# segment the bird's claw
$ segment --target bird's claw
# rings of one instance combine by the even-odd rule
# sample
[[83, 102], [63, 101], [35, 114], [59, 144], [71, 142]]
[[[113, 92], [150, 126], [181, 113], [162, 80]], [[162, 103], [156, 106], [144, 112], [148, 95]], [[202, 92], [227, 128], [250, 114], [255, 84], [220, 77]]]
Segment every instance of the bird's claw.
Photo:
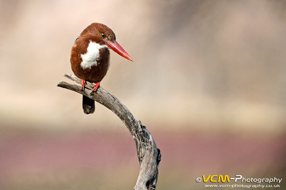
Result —
[[94, 86], [94, 87], [91, 93], [92, 94], [97, 91], [100, 85], [100, 82], [97, 82]]
[[81, 91], [84, 91], [85, 85], [85, 80], [83, 79], [81, 79]]

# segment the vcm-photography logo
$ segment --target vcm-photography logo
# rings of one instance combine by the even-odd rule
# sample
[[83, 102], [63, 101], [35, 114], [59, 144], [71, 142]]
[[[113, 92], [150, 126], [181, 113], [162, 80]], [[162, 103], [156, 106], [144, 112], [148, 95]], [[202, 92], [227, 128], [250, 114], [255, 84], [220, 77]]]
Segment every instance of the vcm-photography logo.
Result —
[[[280, 187], [280, 183], [282, 182], [282, 178], [273, 177], [267, 178], [256, 178], [252, 177], [250, 178], [244, 177], [241, 175], [235, 175], [235, 177], [229, 177], [229, 175], [202, 175], [202, 177], [197, 177], [196, 180], [197, 183], [204, 182], [204, 183], [211, 182], [212, 184], [216, 184], [216, 185], [212, 185], [210, 186], [221, 187], [226, 187], [235, 185], [235, 187], [245, 187], [249, 188], [253, 186], [254, 187], [255, 185], [256, 189], [258, 186], [263, 188], [266, 187]], [[238, 184], [226, 185], [226, 183], [230, 183], [231, 181], [235, 183], [240, 183], [241, 185], [239, 186]], [[254, 185], [250, 185], [250, 183], [255, 183]], [[217, 185], [219, 183], [224, 183], [220, 185]], [[265, 184], [266, 182], [266, 186], [261, 184]]]

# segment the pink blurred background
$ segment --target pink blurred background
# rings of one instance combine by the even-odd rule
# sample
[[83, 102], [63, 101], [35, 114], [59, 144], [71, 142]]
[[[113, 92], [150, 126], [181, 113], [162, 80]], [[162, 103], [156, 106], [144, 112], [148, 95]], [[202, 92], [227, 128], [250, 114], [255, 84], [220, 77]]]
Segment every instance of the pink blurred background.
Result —
[[0, 189], [128, 189], [132, 189], [135, 184], [139, 169], [134, 142], [122, 122], [111, 112], [97, 103], [94, 115], [84, 115], [81, 108], [81, 98], [77, 93], [55, 87], [60, 80], [67, 80], [62, 75], [72, 73], [69, 61], [70, 51], [75, 39], [86, 26], [93, 22], [101, 22], [113, 29], [121, 46], [130, 54], [134, 61], [130, 62], [112, 52], [110, 70], [101, 85], [120, 99], [143, 124], [149, 129], [162, 153], [162, 159], [157, 189], [174, 190], [204, 189], [204, 184], [195, 182], [196, 177], [215, 174], [230, 175], [239, 174], [250, 177], [283, 177], [286, 181], [286, 127], [286, 37], [286, 2], [281, 0], [273, 1], [257, 0], [251, 1], [210, 1], [202, 0], [146, 1], [116, 0], [98, 1], [70, 1], [0, 0], [0, 84], [1, 88], [0, 109]]

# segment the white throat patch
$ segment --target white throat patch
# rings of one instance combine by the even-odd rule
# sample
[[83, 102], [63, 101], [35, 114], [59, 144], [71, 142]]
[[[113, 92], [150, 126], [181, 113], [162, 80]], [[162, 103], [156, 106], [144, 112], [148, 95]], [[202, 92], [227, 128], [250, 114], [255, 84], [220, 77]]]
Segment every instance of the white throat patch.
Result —
[[88, 45], [87, 52], [85, 54], [81, 54], [82, 62], [81, 61], [81, 66], [83, 69], [90, 68], [92, 67], [90, 66], [97, 66], [98, 64], [99, 54], [99, 50], [103, 48], [107, 48], [107, 46], [105, 45], [101, 45], [97, 43], [91, 41]]

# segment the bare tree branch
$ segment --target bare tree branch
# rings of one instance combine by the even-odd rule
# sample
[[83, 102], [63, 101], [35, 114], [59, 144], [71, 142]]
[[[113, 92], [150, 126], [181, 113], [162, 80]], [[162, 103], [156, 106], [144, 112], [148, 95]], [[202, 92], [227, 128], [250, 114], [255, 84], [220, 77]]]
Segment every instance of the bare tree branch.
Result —
[[[117, 115], [123, 122], [126, 126], [130, 132], [136, 144], [138, 160], [139, 160], [140, 168], [139, 174], [134, 190], [155, 190], [158, 178], [159, 163], [161, 159], [161, 155], [160, 151], [157, 147], [153, 138], [148, 130], [142, 125], [140, 121], [137, 121], [127, 107], [122, 104], [116, 97], [101, 87], [96, 92], [92, 92], [93, 87], [92, 83], [87, 82], [85, 86], [85, 90], [82, 90], [80, 85], [71, 84], [62, 81], [58, 83], [58, 87], [65, 88], [86, 96], [105, 106]], [[77, 83], [81, 84], [81, 80], [75, 76], [66, 74], [65, 77], [69, 78]]]

